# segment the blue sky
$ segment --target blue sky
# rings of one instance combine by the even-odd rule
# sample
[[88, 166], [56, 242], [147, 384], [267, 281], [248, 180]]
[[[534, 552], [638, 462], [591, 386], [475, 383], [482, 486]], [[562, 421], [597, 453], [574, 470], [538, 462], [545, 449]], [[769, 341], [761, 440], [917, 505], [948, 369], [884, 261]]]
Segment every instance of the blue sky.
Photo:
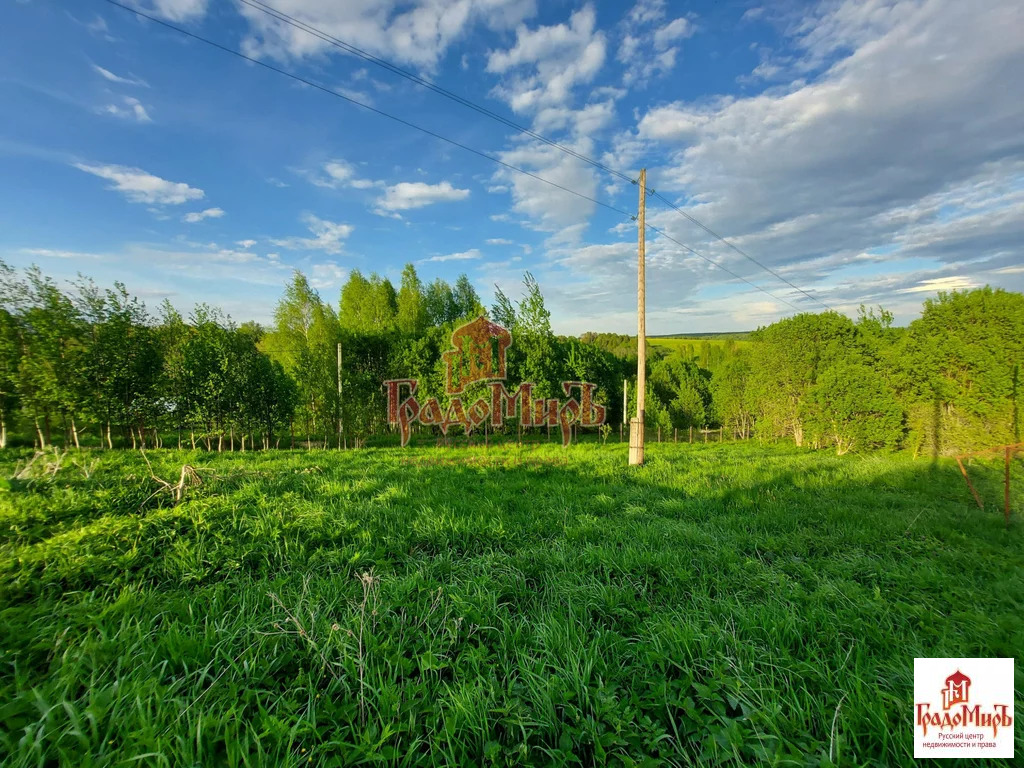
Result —
[[[649, 185], [824, 304], [852, 314], [860, 303], [885, 305], [906, 323], [936, 290], [985, 285], [1024, 290], [1024, 37], [1024, 11], [1017, 0], [889, 2], [636, 2], [263, 0], [309, 25], [395, 63], [631, 176], [646, 165]], [[301, 268], [332, 303], [351, 269], [397, 277], [410, 260], [425, 280], [467, 273], [488, 303], [496, 284], [515, 297], [526, 269], [541, 281], [558, 332], [634, 331], [636, 227], [628, 218], [171, 31], [100, 0], [17, 0], [0, 6], [0, 259], [69, 280], [83, 272], [105, 285], [119, 279], [154, 308], [165, 296], [186, 312], [198, 301], [221, 306], [237, 320], [268, 320], [290, 271]], [[237, 0], [124, 0], [149, 14], [398, 116], [618, 208], [635, 211], [637, 188], [327, 44]], [[748, 329], [816, 304], [654, 199], [648, 202], [648, 222], [770, 293], [740, 282], [665, 238], [648, 233], [648, 329], [652, 334]]]

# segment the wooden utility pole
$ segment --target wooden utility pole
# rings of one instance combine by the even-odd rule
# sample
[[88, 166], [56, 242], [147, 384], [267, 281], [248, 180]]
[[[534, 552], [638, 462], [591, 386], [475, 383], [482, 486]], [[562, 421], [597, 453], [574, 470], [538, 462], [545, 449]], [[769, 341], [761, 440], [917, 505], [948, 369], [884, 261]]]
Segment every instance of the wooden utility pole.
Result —
[[342, 448], [343, 434], [343, 405], [342, 397], [343, 393], [342, 378], [342, 342], [337, 342], [337, 381], [338, 403], [338, 448]]
[[638, 344], [637, 389], [636, 393], [637, 405], [636, 418], [632, 421], [630, 432], [629, 465], [640, 465], [644, 464], [644, 428], [646, 381], [646, 338], [645, 315], [645, 211], [646, 169], [641, 169], [639, 177], [638, 242]]

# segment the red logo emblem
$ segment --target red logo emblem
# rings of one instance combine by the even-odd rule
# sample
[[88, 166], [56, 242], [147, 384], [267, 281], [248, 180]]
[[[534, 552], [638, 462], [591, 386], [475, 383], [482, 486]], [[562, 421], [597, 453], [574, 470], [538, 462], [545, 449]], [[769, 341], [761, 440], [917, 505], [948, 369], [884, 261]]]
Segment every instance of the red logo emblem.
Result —
[[943, 710], [948, 710], [955, 704], [968, 702], [969, 698], [969, 688], [971, 684], [971, 679], [958, 670], [954, 673], [945, 679], [945, 687], [941, 690], [943, 706]]

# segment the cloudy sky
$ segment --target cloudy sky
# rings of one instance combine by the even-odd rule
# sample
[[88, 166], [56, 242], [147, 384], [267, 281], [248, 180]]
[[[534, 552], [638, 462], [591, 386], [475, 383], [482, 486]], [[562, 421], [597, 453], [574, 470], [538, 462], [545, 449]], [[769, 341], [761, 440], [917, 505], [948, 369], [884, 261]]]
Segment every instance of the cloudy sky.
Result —
[[[540, 279], [558, 332], [635, 331], [636, 226], [627, 216], [545, 184], [537, 176], [628, 213], [637, 207], [637, 187], [329, 44], [328, 36], [380, 57], [632, 178], [645, 165], [649, 186], [806, 294], [731, 249], [655, 197], [649, 200], [647, 221], [701, 255], [648, 232], [648, 329], [652, 334], [749, 329], [791, 313], [830, 307], [853, 314], [859, 304], [882, 304], [907, 323], [936, 291], [985, 285], [1024, 290], [1024, 6], [1017, 0], [849, 0], [845, 2], [593, 2], [504, 0], [261, 0], [319, 31], [316, 36], [272, 17], [253, 0], [121, 0], [157, 18], [531, 172], [527, 176], [99, 0], [20, 0], [0, 5], [0, 258], [66, 279], [83, 272], [106, 284], [120, 279], [152, 306], [167, 296], [183, 311], [200, 301], [222, 306], [237, 320], [267, 320], [291, 270], [300, 268], [333, 303], [349, 270], [376, 271], [397, 281], [403, 264], [414, 262], [424, 280], [467, 273], [488, 302], [496, 284], [515, 297], [526, 269]], [[761, 291], [700, 258], [720, 263]]]

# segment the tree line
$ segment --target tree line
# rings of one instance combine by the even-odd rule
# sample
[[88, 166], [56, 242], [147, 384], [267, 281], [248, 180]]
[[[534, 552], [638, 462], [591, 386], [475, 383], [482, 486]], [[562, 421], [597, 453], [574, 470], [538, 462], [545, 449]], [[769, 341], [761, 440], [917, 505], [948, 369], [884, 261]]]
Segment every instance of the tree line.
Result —
[[[174, 443], [217, 450], [363, 443], [389, 434], [382, 381], [391, 378], [417, 378], [423, 397], [435, 396], [446, 406], [444, 353], [455, 328], [482, 313], [512, 331], [514, 341], [507, 354], [508, 382], [533, 381], [535, 397], [559, 397], [562, 380], [597, 383], [597, 401], [607, 408], [610, 425], [623, 421], [623, 386], [627, 388], [626, 414], [635, 412], [636, 342], [630, 335], [588, 333], [579, 338], [554, 335], [539, 283], [527, 272], [519, 302], [497, 290], [493, 307], [485, 308], [468, 277], [424, 283], [411, 263], [404, 268], [398, 289], [385, 277], [351, 272], [335, 304], [322, 298], [299, 271], [287, 284], [268, 328], [252, 322], [239, 325], [215, 308], [199, 304], [186, 319], [166, 300], [154, 315], [120, 283], [103, 290], [86, 278], [63, 288], [34, 267], [19, 273], [0, 261], [0, 447], [12, 437], [23, 443], [138, 447]], [[1020, 440], [1019, 378], [1024, 352], [1024, 295], [987, 288], [942, 294], [925, 301], [921, 316], [905, 328], [893, 327], [893, 316], [882, 308], [862, 309], [855, 320], [834, 312], [798, 314], [754, 331], [742, 345], [731, 338], [682, 342], [670, 350], [648, 344], [646, 422], [650, 429], [722, 428], [733, 437], [778, 440], [843, 452], [902, 447], [918, 453], [951, 453]]]

